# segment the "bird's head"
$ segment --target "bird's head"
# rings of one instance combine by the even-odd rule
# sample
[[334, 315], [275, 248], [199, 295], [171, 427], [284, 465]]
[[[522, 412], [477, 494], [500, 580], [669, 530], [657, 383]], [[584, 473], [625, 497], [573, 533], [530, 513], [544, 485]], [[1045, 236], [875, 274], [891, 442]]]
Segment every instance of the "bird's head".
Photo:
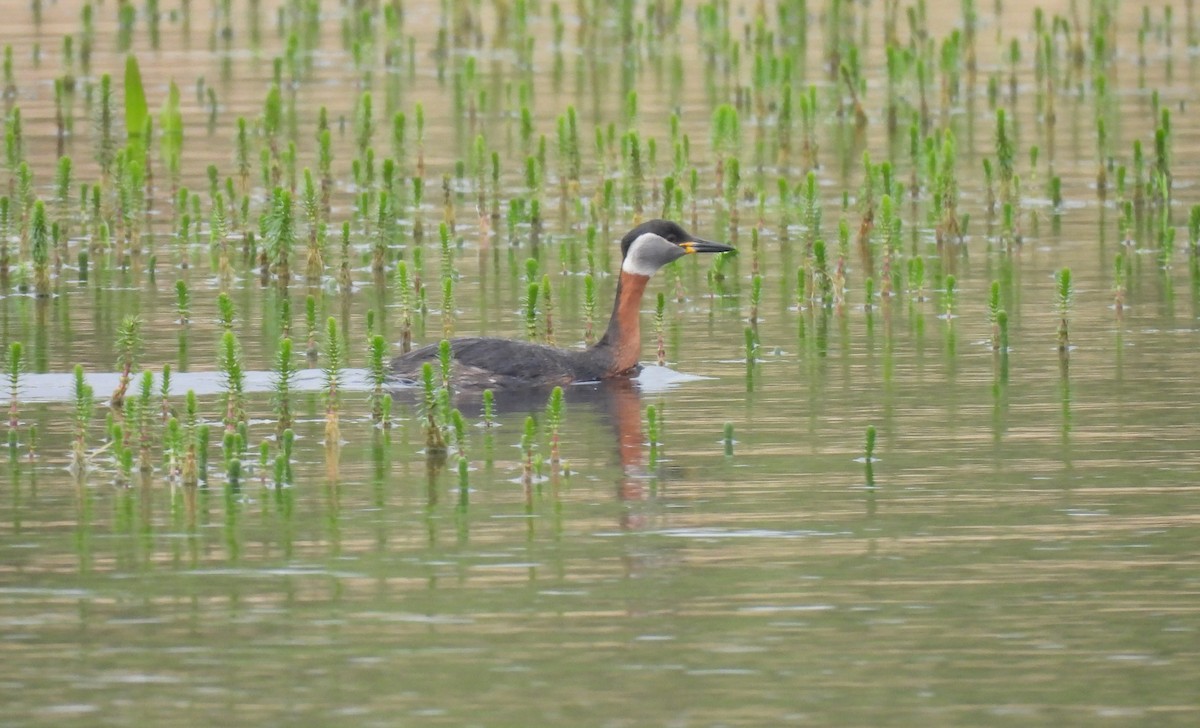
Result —
[[656, 219], [642, 223], [625, 235], [621, 242], [623, 271], [638, 275], [651, 276], [661, 267], [685, 255], [699, 253], [724, 253], [736, 250], [730, 246], [702, 239], [692, 235], [675, 222]]

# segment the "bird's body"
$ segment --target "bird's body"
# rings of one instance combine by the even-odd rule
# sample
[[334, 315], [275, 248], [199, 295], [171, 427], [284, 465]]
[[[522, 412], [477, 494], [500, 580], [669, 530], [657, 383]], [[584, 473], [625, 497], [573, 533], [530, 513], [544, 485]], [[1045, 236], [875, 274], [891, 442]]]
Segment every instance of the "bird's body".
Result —
[[[583, 350], [571, 350], [500, 338], [463, 338], [451, 340], [452, 382], [456, 387], [505, 389], [550, 387], [580, 381], [593, 381], [633, 375], [640, 371], [640, 303], [649, 279], [658, 268], [688, 253], [733, 251], [731, 247], [694, 238], [675, 223], [653, 219], [635, 228], [622, 239], [622, 266], [613, 311], [605, 334], [595, 345]], [[393, 378], [412, 382], [420, 381], [424, 363], [437, 363], [439, 345], [430, 345], [393, 359], [391, 367]]]
[[[478, 337], [451, 339], [452, 378], [456, 387], [504, 389], [562, 385], [575, 381], [589, 381], [607, 378], [608, 367], [596, 357], [590, 355], [593, 349], [571, 350], [507, 339]], [[439, 345], [434, 344], [415, 350], [395, 360], [392, 366], [393, 375], [403, 380], [420, 381], [422, 366], [427, 362], [437, 365], [439, 357]]]

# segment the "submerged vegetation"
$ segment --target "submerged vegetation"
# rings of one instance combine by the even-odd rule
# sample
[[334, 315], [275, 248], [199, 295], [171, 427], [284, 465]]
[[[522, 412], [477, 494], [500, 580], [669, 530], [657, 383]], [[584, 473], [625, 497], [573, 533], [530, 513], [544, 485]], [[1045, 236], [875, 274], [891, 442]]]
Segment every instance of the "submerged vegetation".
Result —
[[[990, 725], [1016, 715], [1023, 724], [1193, 724], [1199, 711], [1195, 563], [1200, 345], [1199, 24], [1195, 2], [907, 0], [35, 0], [8, 3], [0, 49], [0, 405], [9, 415], [0, 500], [6, 715], [13, 724], [210, 724], [237, 714], [261, 724], [774, 725]], [[526, 392], [461, 386], [481, 378], [449, 338], [490, 336], [579, 350], [608, 333], [625, 230], [656, 216], [738, 249], [737, 256], [684, 256], [652, 277], [640, 302], [640, 377]], [[426, 346], [439, 353], [403, 387], [390, 378], [392, 358]]]
[[[746, 248], [747, 256], [674, 264], [655, 300], [649, 361], [680, 362], [682, 316], [705, 307], [719, 335], [710, 361], [743, 361], [747, 394], [774, 375], [768, 361], [789, 351], [811, 367], [864, 329], [889, 363], [902, 333], [922, 346], [926, 316], [938, 317], [948, 360], [961, 356], [960, 339], [990, 342], [998, 382], [1010, 378], [1009, 327], [1022, 326], [1024, 290], [1051, 290], [1058, 327], [1044, 336], [1067, 360], [1084, 308], [1106, 303], [1062, 268], [1049, 282], [1022, 275], [1022, 257], [1046, 228], [1057, 232], [1079, 204], [1102, 210], [1089, 247], [1107, 262], [1115, 315], [1155, 294], [1167, 301], [1181, 276], [1200, 291], [1200, 208], [1177, 200], [1176, 98], [1154, 89], [1141, 61], [1137, 83], [1148, 92], [1131, 125], [1112, 86], [1122, 54], [1113, 28], [1130, 21], [1113, 0], [1091, 0], [1063, 15], [963, 0], [954, 18], [931, 17], [926, 2], [884, 2], [883, 12], [846, 1], [581, 3], [570, 16], [561, 2], [443, 4], [433, 46], [400, 4], [382, 3], [344, 14], [289, 0], [271, 17], [258, 2], [216, 4], [209, 24], [187, 3], [166, 14], [156, 4], [52, 8], [67, 30], [59, 54], [14, 38], [4, 51], [4, 188], [0, 198], [0, 279], [8, 354], [10, 453], [21, 449], [21, 372], [68, 371], [79, 357], [86, 372], [117, 370], [102, 444], [85, 374], [75, 370], [73, 464], [109, 470], [123, 483], [140, 471], [195, 485], [208, 479], [208, 421], [221, 421], [225, 475], [236, 483], [255, 462], [276, 484], [293, 483], [291, 448], [304, 405], [299, 361], [323, 371], [325, 455], [335, 461], [346, 427], [369, 421], [376, 439], [415, 423], [426, 455], [438, 461], [454, 450], [464, 503], [474, 446], [449, 384], [450, 350], [424, 371], [421, 396], [394, 413], [386, 362], [418, 344], [497, 327], [539, 343], [579, 346], [596, 340], [618, 257], [613, 239], [633, 221], [661, 214]], [[1148, 9], [1139, 19], [1138, 58], [1159, 54], [1169, 84], [1176, 62], [1194, 64], [1198, 31], [1188, 2], [1186, 47], [1174, 43], [1166, 14]], [[551, 468], [560, 469], [561, 390], [541, 424], [531, 416], [520, 439], [527, 487], [539, 465], [537, 430], [547, 438]], [[208, 43], [215, 61], [196, 72], [154, 62], [166, 36], [185, 46]], [[221, 376], [220, 397], [179, 396], [169, 378], [214, 368]], [[94, 340], [83, 358], [62, 342], [79, 316], [94, 316]], [[240, 77], [235, 48], [250, 48], [262, 62], [262, 81]], [[247, 376], [272, 371], [270, 404], [248, 394]], [[318, 55], [334, 46], [351, 65], [348, 79], [333, 75]], [[162, 423], [148, 420], [154, 369], [161, 369]], [[659, 458], [657, 407], [646, 409], [652, 462]], [[330, 79], [357, 84], [354, 93], [328, 96], [321, 89]], [[115, 48], [101, 43], [100, 22], [119, 21]], [[488, 392], [480, 421], [489, 428], [501, 413]], [[366, 387], [346, 389], [350, 368], [366, 372]], [[980, 286], [967, 268], [983, 265], [991, 286]], [[733, 455], [733, 423], [726, 424], [723, 450]], [[1096, 143], [1078, 149], [1078, 137], [1095, 132]], [[51, 86], [55, 113], [42, 112]]]

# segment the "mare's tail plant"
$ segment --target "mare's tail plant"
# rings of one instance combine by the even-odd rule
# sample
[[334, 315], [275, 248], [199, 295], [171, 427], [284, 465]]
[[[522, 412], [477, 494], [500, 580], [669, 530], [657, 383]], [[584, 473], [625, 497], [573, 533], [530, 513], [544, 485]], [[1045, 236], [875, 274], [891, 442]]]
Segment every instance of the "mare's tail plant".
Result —
[[195, 392], [189, 389], [185, 398], [185, 414], [183, 438], [184, 442], [184, 453], [181, 468], [181, 481], [184, 486], [194, 486], [198, 484], [199, 474], [199, 461], [198, 457], [199, 435], [197, 424], [198, 418], [198, 410]]
[[187, 326], [190, 318], [190, 294], [186, 280], [180, 279], [176, 281], [176, 302], [178, 318], [177, 321], [181, 326]]
[[1056, 293], [1059, 321], [1057, 334], [1059, 355], [1067, 356], [1070, 348], [1068, 326], [1068, 317], [1072, 294], [1071, 270], [1064, 267], [1056, 277]]
[[411, 350], [412, 340], [412, 291], [407, 261], [399, 261], [396, 268], [395, 281], [401, 321], [401, 354], [407, 353]]
[[139, 385], [135, 408], [136, 414], [135, 422], [128, 423], [132, 427], [136, 427], [138, 451], [138, 462], [139, 470], [144, 473], [152, 470], [151, 454], [156, 428], [153, 417], [153, 372], [144, 369]]
[[550, 460], [552, 468], [557, 470], [560, 464], [560, 439], [559, 430], [563, 419], [564, 399], [562, 387], [556, 386], [553, 390], [547, 408], [547, 429], [549, 433], [550, 449]]
[[293, 344], [290, 338], [286, 337], [281, 340], [276, 359], [276, 368], [273, 384], [274, 394], [273, 398], [277, 416], [277, 432], [281, 434], [292, 426], [292, 417], [290, 407], [290, 394], [297, 374], [297, 370], [293, 361]]
[[489, 428], [494, 426], [494, 392], [490, 389], [485, 389], [483, 393], [483, 411], [484, 425]]
[[118, 365], [120, 369], [120, 376], [118, 384], [110, 400], [110, 406], [115, 409], [122, 409], [131, 379], [142, 345], [141, 329], [142, 319], [137, 316], [126, 316], [118, 328], [116, 339], [116, 346], [118, 353]]
[[305, 355], [311, 361], [315, 361], [318, 355], [319, 350], [318, 343], [318, 333], [316, 307], [316, 301], [314, 295], [310, 294], [306, 297], [305, 308], [305, 318], [306, 322], [307, 338]]
[[595, 338], [594, 329], [594, 325], [596, 306], [596, 300], [595, 281], [591, 273], [585, 275], [584, 281], [585, 291], [584, 299], [585, 331], [584, 335], [585, 343], [589, 346], [593, 345]]
[[1000, 351], [1002, 347], [1001, 338], [1000, 314], [1002, 310], [1000, 298], [1000, 281], [993, 281], [989, 291], [987, 319], [991, 327], [991, 344], [993, 351]]
[[77, 363], [74, 370], [74, 385], [73, 389], [75, 430], [72, 448], [72, 465], [76, 473], [82, 473], [86, 466], [86, 441], [87, 431], [94, 409], [94, 395], [93, 388], [86, 382], [82, 365]]
[[336, 319], [330, 316], [327, 321], [327, 329], [324, 372], [326, 407], [325, 438], [327, 446], [340, 442], [340, 425], [339, 421], [340, 399], [340, 391], [342, 383], [342, 371], [345, 364], [343, 346]]
[[537, 422], [531, 414], [526, 419], [521, 440], [521, 448], [523, 455], [523, 481], [525, 488], [527, 500], [531, 495], [531, 488], [534, 470], [534, 464]]
[[432, 362], [425, 362], [422, 368], [423, 406], [425, 421], [426, 449], [427, 457], [436, 458], [446, 455], [447, 447], [444, 426], [439, 417], [439, 389], [435, 382]]
[[244, 398], [245, 382], [245, 374], [240, 343], [232, 330], [227, 330], [222, 334], [218, 356], [218, 368], [222, 376], [225, 388], [224, 401], [224, 422], [226, 431], [230, 432], [236, 429], [238, 423], [245, 420]]
[[660, 291], [657, 295], [655, 316], [654, 320], [655, 324], [655, 332], [657, 343], [657, 362], [658, 366], [665, 366], [665, 344], [664, 331], [665, 309], [665, 294]]
[[31, 254], [34, 270], [35, 292], [37, 297], [44, 298], [51, 296], [49, 272], [50, 260], [51, 233], [47, 222], [44, 202], [40, 199], [35, 202], [30, 230]]
[[9, 388], [9, 424], [8, 441], [10, 452], [15, 452], [18, 443], [17, 436], [17, 430], [19, 426], [19, 401], [20, 379], [23, 369], [23, 347], [21, 343], [15, 341], [10, 344], [8, 360], [6, 370]]
[[385, 338], [380, 333], [371, 337], [369, 355], [369, 370], [372, 387], [371, 396], [372, 420], [386, 428], [389, 424], [389, 417], [391, 397], [386, 389], [387, 377], [387, 346]]

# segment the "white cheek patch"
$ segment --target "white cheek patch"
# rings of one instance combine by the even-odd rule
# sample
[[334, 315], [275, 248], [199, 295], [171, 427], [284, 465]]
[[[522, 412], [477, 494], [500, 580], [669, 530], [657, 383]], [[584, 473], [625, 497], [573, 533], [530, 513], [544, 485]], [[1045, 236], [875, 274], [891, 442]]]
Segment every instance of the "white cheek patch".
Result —
[[672, 245], [659, 236], [652, 233], [645, 233], [637, 238], [630, 246], [621, 268], [623, 272], [647, 277], [651, 276], [661, 267], [660, 263], [653, 260], [655, 249], [662, 245]]

